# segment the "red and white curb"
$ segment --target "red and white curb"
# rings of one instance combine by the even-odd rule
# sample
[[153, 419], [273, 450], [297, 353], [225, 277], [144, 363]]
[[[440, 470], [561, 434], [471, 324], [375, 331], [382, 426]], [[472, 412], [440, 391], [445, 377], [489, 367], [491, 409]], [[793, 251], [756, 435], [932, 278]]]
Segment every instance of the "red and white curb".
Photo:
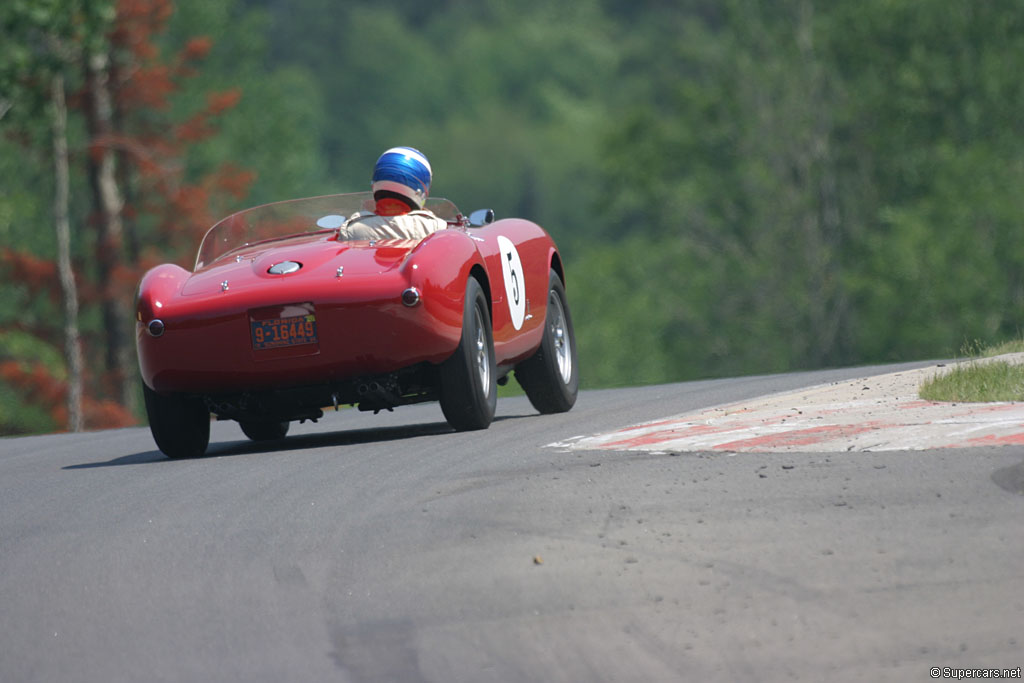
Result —
[[920, 384], [946, 368], [937, 364], [927, 368], [808, 388], [644, 423], [601, 434], [571, 438], [548, 446], [565, 449], [676, 452], [718, 451], [725, 452], [823, 452], [916, 450], [1004, 445], [1024, 445], [1024, 403], [940, 403], [921, 400], [917, 395]]

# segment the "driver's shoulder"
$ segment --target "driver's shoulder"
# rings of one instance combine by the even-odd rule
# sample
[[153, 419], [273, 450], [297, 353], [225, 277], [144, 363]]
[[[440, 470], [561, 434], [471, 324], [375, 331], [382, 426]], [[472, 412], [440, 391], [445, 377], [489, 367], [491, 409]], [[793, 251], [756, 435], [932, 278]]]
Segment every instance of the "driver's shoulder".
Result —
[[351, 214], [348, 218], [346, 222], [351, 222], [371, 217], [378, 216], [374, 212], [366, 210], [362, 210], [355, 213]]

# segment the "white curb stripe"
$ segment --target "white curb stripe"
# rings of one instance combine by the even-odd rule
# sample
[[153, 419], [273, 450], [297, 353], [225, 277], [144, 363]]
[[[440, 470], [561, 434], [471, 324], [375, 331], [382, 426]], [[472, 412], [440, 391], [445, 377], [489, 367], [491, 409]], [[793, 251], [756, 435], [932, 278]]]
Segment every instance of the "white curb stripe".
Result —
[[[732, 452], [815, 452], [894, 451], [1024, 444], [1024, 403], [937, 403], [920, 400], [917, 394], [919, 384], [945, 369], [938, 365], [918, 370], [864, 378], [831, 385], [825, 385], [630, 426], [612, 432], [576, 438], [548, 445], [562, 449], [677, 452], [713, 451]], [[997, 359], [1024, 362], [1024, 354], [1011, 354]]]

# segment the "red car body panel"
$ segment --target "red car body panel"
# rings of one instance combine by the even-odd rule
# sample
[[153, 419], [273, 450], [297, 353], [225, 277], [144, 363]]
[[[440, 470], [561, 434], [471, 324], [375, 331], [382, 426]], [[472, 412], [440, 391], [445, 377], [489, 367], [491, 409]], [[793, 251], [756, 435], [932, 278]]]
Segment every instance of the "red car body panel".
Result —
[[[467, 227], [464, 221], [420, 240], [338, 241], [334, 230], [316, 230], [285, 236], [240, 246], [191, 272], [170, 263], [153, 268], [142, 279], [138, 292], [136, 342], [143, 381], [156, 392], [210, 395], [326, 384], [391, 373], [419, 364], [440, 364], [456, 350], [462, 331], [463, 301], [469, 276], [481, 280], [490, 302], [496, 363], [506, 370], [534, 353], [542, 340], [550, 268], [562, 269], [555, 243], [540, 226], [522, 219], [504, 219], [482, 227]], [[316, 342], [255, 349], [255, 329], [261, 320], [279, 318], [315, 321]], [[511, 243], [522, 265], [509, 288], [503, 269], [503, 259], [513, 260], [501, 247], [502, 239]], [[302, 264], [297, 272], [271, 275], [269, 267], [287, 261]], [[402, 293], [411, 287], [419, 291], [420, 301], [411, 307], [402, 302]], [[527, 304], [517, 321], [512, 297], [518, 297], [520, 284]], [[155, 319], [163, 323], [162, 334], [155, 336], [148, 329]]]

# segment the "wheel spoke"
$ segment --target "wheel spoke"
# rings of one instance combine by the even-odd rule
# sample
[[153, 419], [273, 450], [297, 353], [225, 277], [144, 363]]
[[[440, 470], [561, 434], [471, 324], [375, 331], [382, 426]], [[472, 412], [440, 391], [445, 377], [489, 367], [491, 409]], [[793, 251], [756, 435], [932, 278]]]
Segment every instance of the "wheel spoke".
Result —
[[549, 295], [550, 323], [554, 348], [555, 358], [562, 381], [567, 384], [572, 376], [572, 352], [571, 345], [566, 334], [566, 325], [564, 311], [558, 296], [553, 292]]
[[476, 325], [476, 355], [477, 369], [485, 398], [490, 396], [490, 362], [487, 344], [487, 338], [483, 327], [484, 323], [480, 313], [478, 310], [474, 312]]

